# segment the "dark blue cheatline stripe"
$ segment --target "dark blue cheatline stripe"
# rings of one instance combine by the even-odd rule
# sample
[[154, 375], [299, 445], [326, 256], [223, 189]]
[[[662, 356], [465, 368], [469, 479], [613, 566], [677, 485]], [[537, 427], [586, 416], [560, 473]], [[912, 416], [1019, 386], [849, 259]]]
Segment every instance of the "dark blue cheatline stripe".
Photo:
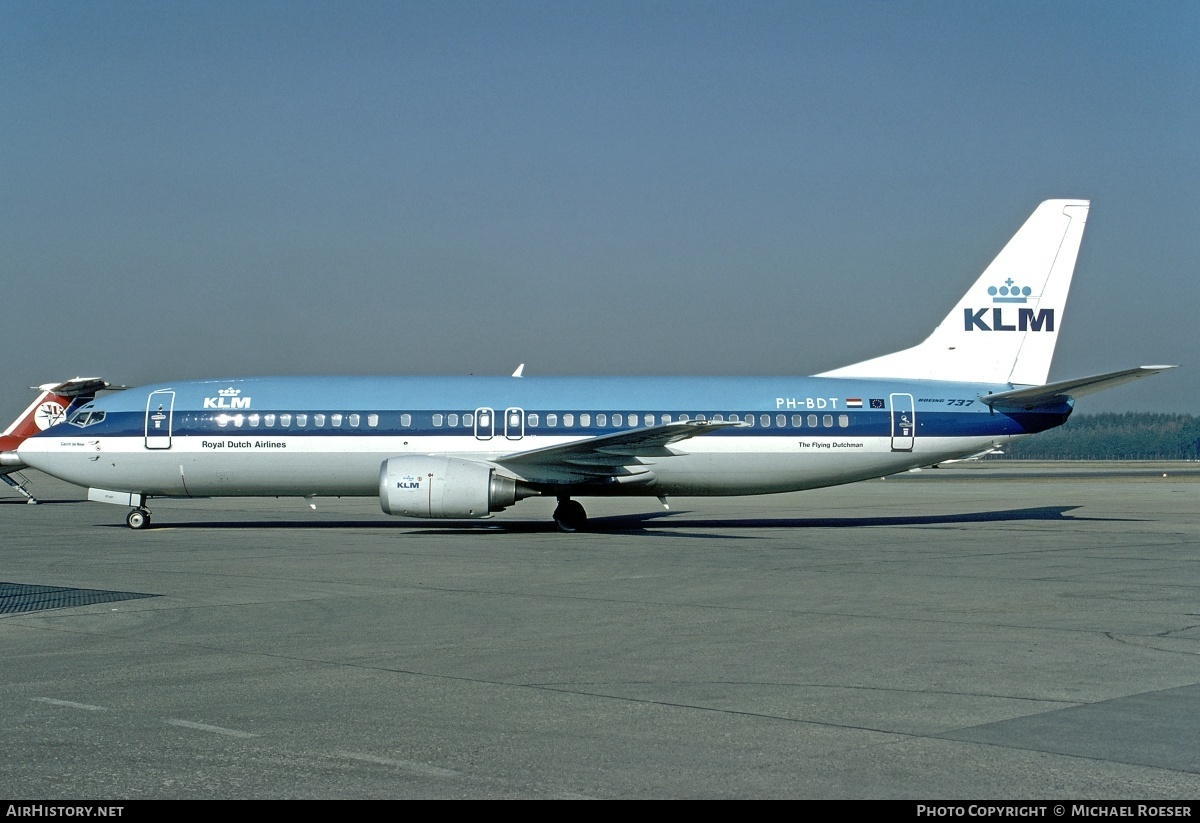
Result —
[[[215, 413], [179, 412], [173, 417], [172, 436], [223, 438], [336, 436], [381, 437], [475, 436], [473, 427], [460, 425], [434, 427], [432, 415], [465, 412], [397, 411], [306, 411], [252, 412], [260, 415], [307, 414], [311, 423], [306, 426], [218, 426]], [[776, 412], [755, 412], [755, 425], [726, 428], [705, 437], [888, 437], [891, 432], [891, 413], [886, 410], [847, 410], [802, 412], [804, 426], [791, 426], [793, 412], [787, 413], [787, 426], [775, 426]], [[1039, 432], [1062, 424], [1070, 414], [1069, 406], [1051, 411], [1008, 413], [930, 411], [916, 410], [917, 437], [1003, 436]], [[546, 426], [546, 414], [580, 416], [579, 411], [550, 409], [525, 412], [538, 415], [539, 426], [526, 425], [523, 436], [597, 436], [647, 428], [643, 420], [648, 411], [638, 411], [639, 426]], [[56, 436], [143, 437], [145, 413], [110, 412], [102, 423], [82, 429], [66, 424], [56, 429]], [[333, 414], [359, 414], [363, 421], [358, 427], [312, 426], [312, 415], [323, 414], [327, 417]], [[696, 411], [654, 411], [656, 422], [666, 413], [677, 423], [681, 413], [695, 420]], [[379, 414], [380, 424], [373, 428], [365, 425], [367, 415]], [[730, 411], [698, 412], [711, 422], [716, 413], [728, 418]], [[412, 426], [402, 427], [399, 423], [401, 413], [412, 414]], [[770, 427], [761, 426], [757, 418], [766, 413], [772, 418]], [[494, 429], [493, 439], [506, 439], [501, 425]], [[834, 425], [828, 428], [822, 424], [825, 414], [833, 415]], [[847, 415], [850, 425], [842, 428], [836, 423], [841, 415]], [[809, 426], [809, 414], [816, 414], [818, 426]], [[584, 412], [594, 419], [597, 412]], [[749, 412], [735, 412], [743, 417]]]

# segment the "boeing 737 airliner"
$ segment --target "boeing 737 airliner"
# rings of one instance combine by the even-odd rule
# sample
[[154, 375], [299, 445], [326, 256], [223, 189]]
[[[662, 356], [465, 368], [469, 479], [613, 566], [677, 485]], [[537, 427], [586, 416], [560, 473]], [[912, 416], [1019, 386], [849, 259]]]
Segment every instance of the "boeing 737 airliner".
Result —
[[972, 455], [1065, 423], [1077, 397], [1172, 367], [1148, 366], [1062, 382], [1046, 383], [1089, 207], [1083, 200], [1053, 200], [1042, 203], [932, 334], [912, 348], [810, 377], [475, 378], [285, 377], [162, 383], [95, 400], [19, 446], [21, 462], [88, 489], [88, 499], [130, 506], [126, 523], [137, 530], [151, 522], [146, 503], [151, 497], [378, 495], [384, 513], [421, 518], [484, 518], [532, 495], [557, 497], [554, 521], [566, 532], [587, 524], [578, 496], [640, 495], [745, 495], [793, 491], [854, 482]]

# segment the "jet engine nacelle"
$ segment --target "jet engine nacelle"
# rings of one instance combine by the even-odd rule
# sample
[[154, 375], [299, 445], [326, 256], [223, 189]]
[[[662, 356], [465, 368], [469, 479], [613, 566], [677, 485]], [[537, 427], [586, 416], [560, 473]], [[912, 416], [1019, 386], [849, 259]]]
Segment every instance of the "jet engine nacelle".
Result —
[[382, 463], [380, 477], [380, 497], [382, 509], [386, 514], [424, 518], [479, 518], [502, 510], [528, 494], [520, 493], [516, 479], [497, 474], [494, 468], [484, 464], [457, 458], [430, 456], [397, 456]]

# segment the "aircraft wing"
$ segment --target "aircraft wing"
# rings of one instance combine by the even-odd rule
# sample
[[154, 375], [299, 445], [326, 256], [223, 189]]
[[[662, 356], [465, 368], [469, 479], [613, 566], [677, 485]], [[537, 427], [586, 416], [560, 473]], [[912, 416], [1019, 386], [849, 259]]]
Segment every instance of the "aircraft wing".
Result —
[[1064, 402], [1069, 399], [1090, 394], [1177, 367], [1172, 365], [1145, 366], [1098, 375], [1008, 391], [982, 396], [980, 400], [991, 407], [1030, 409], [1040, 406]]
[[645, 480], [654, 479], [648, 467], [641, 465], [639, 458], [671, 457], [676, 453], [668, 448], [671, 444], [726, 428], [742, 426], [740, 422], [718, 421], [686, 421], [641, 428], [503, 456], [492, 462], [508, 467], [535, 482], [575, 482], [619, 477], [630, 478], [646, 474]]

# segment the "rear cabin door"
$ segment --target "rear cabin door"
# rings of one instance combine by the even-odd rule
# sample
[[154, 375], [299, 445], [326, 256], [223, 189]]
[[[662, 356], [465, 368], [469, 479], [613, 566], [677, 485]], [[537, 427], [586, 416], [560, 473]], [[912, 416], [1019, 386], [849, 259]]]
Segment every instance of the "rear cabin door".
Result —
[[148, 394], [145, 417], [145, 439], [144, 444], [146, 449], [167, 449], [171, 448], [173, 418], [173, 407], [175, 396], [174, 390], [157, 390]]
[[915, 412], [913, 396], [906, 393], [890, 394], [891, 422], [891, 451], [913, 451], [916, 431], [915, 426]]

